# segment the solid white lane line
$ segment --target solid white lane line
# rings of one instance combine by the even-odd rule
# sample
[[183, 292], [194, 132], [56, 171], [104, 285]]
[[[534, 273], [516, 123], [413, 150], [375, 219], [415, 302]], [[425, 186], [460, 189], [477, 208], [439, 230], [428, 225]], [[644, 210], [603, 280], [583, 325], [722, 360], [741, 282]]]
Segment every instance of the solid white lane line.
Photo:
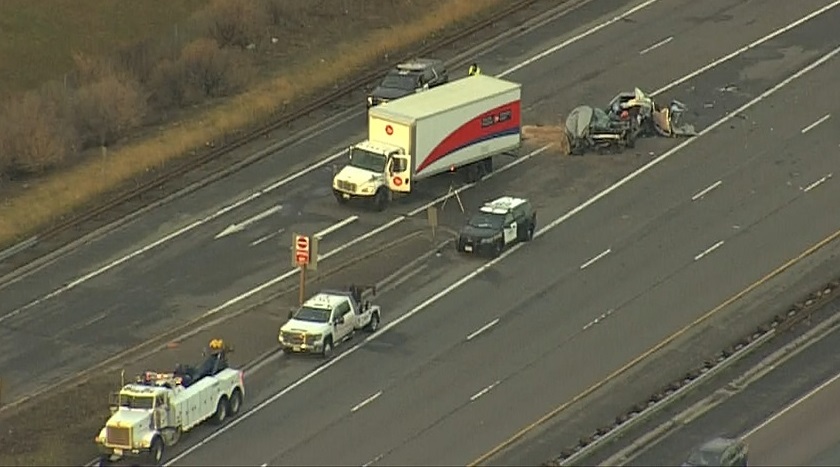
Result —
[[658, 48], [667, 44], [672, 41], [674, 37], [672, 36], [671, 36], [667, 38], [648, 47], [644, 49], [639, 52], [640, 55], [644, 55]]
[[278, 235], [283, 233], [286, 229], [281, 229], [277, 231], [272, 233], [271, 233], [259, 238], [256, 240], [250, 243], [250, 246], [255, 246], [260, 244]]
[[838, 374], [821, 384], [780, 411], [770, 417], [757, 426], [751, 429], [740, 437], [745, 440], [775, 421], [799, 405], [812, 397], [833, 383], [840, 379], [840, 374]]
[[369, 404], [375, 400], [380, 396], [381, 396], [383, 391], [380, 391], [375, 394], [369, 397], [358, 404], [352, 408], [351, 407], [351, 412], [355, 412], [359, 410], [365, 406]]
[[833, 177], [833, 173], [829, 173], [818, 180], [812, 183], [803, 189], [804, 192], [808, 192], [822, 184]]
[[722, 183], [723, 182], [719, 180], [711, 185], [692, 196], [691, 201], [695, 201], [701, 198], [710, 192], [719, 187]]
[[497, 318], [492, 321], [486, 324], [480, 328], [468, 335], [467, 334], [466, 340], [469, 341], [496, 325], [501, 319]]
[[611, 248], [608, 248], [608, 249], [602, 252], [601, 253], [582, 264], [580, 267], [581, 270], [585, 269], [604, 257], [611, 253]]
[[724, 240], [721, 240], [716, 243], [694, 257], [695, 262], [696, 261], [701, 259], [714, 251], [724, 244]]
[[235, 223], [231, 224], [215, 236], [214, 239], [219, 239], [234, 233], [237, 233], [245, 230], [249, 226], [266, 218], [282, 210], [282, 205], [276, 205], [239, 223]]
[[830, 114], [827, 114], [821, 118], [813, 123], [809, 125], [801, 130], [801, 133], [804, 134], [821, 124], [828, 120], [831, 116]]
[[340, 229], [345, 226], [358, 220], [358, 216], [353, 215], [331, 226], [326, 228], [319, 232], [314, 235], [316, 237], [321, 238]]
[[[239, 416], [171, 459], [166, 465], [170, 465], [186, 457], [249, 419], [290, 392], [301, 386], [343, 360], [351, 356], [363, 346], [418, 314], [522, 248], [525, 244], [517, 243], [498, 257], [482, 265], [387, 324], [358, 344], [337, 355], [312, 371]], [[671, 149], [662, 154], [578, 206], [559, 217], [535, 233], [535, 239], [546, 234], [579, 213], [679, 152], [703, 137], [774, 94], [797, 79], [827, 62], [840, 52], [839, 46], [745, 104], [724, 116], [699, 132], [695, 137], [686, 139]], [[550, 144], [540, 149], [546, 150]]]
[[501, 382], [497, 380], [492, 384], [486, 387], [472, 396], [470, 397], [470, 401], [473, 402], [487, 393], [495, 387]]
[[778, 36], [787, 32], [816, 17], [840, 5], [840, 0], [836, 0], [831, 3], [787, 25], [780, 28], [725, 56], [720, 58], [697, 70], [679, 79], [674, 81], [655, 91], [649, 95], [655, 96], [673, 88], [721, 64], [734, 58], [773, 39]]

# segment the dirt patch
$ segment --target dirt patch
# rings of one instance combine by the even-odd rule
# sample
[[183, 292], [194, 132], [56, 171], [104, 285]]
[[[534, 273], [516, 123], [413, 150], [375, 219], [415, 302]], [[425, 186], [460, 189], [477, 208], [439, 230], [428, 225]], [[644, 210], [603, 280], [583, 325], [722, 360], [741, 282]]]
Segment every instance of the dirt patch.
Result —
[[[98, 454], [93, 438], [102, 427], [108, 416], [108, 396], [121, 386], [121, 371], [115, 370], [102, 373], [79, 385], [48, 393], [15, 413], [4, 414], [0, 420], [0, 465], [34, 465], [47, 466], [84, 465]], [[297, 301], [297, 291], [293, 288], [285, 295], [257, 306], [242, 315], [204, 330], [191, 337], [171, 343], [165, 349], [138, 361], [124, 363], [125, 379], [130, 380], [141, 371], [148, 369], [164, 371], [178, 363], [197, 363], [209, 339], [221, 337], [235, 348], [230, 361], [236, 365], [242, 365], [274, 348], [277, 330]], [[435, 246], [427, 232], [420, 233], [408, 233], [398, 246], [386, 249], [374, 255], [353, 261], [349, 256], [328, 269], [319, 270], [320, 275], [314, 274], [307, 286], [307, 295], [311, 295], [320, 289], [342, 289], [351, 284], [375, 284], [405, 265], [407, 258], [417, 258]]]
[[554, 145], [552, 149], [557, 152], [563, 155], [568, 155], [570, 151], [569, 142], [563, 125], [524, 125], [522, 129], [523, 140], [531, 142], [538, 145], [543, 145], [550, 144]]

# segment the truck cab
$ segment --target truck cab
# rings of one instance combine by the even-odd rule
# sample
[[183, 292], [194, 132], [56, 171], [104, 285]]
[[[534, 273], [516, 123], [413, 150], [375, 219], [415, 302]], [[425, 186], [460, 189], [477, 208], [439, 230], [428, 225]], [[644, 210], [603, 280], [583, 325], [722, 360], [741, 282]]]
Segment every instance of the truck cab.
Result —
[[320, 353], [324, 358], [330, 357], [335, 346], [353, 337], [357, 330], [366, 329], [372, 332], [377, 329], [381, 319], [381, 312], [379, 307], [370, 303], [364, 296], [371, 289], [361, 289], [352, 286], [349, 291], [322, 291], [306, 301], [296, 310], [290, 313], [289, 321], [281, 327], [278, 338], [281, 347], [285, 353]]
[[372, 202], [378, 210], [384, 209], [390, 199], [392, 192], [409, 192], [412, 178], [410, 174], [411, 158], [404, 148], [389, 144], [366, 140], [349, 148], [348, 153], [348, 164], [335, 175], [333, 182], [333, 192], [336, 199], [341, 205], [352, 199], [366, 199]]

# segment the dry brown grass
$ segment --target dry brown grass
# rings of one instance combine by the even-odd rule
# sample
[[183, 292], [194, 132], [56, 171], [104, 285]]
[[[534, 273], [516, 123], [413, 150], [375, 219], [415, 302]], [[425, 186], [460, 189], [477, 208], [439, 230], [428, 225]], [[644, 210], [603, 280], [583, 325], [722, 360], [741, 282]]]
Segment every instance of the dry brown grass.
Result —
[[527, 141], [532, 141], [540, 145], [553, 144], [556, 151], [564, 155], [568, 155], [570, 151], [569, 141], [563, 125], [525, 125], [522, 127], [523, 139]]
[[199, 115], [162, 130], [147, 138], [114, 149], [105, 157], [92, 158], [80, 165], [31, 183], [23, 193], [8, 198], [0, 204], [0, 245], [8, 245], [86, 205], [151, 170], [160, 168], [210, 141], [264, 121], [286, 104], [321, 89], [330, 88], [338, 80], [347, 78], [388, 53], [422, 41], [437, 31], [472, 18], [484, 10], [503, 4], [502, 0], [447, 0], [417, 19], [385, 29], [376, 30], [366, 37], [341, 44], [321, 57], [315, 57], [288, 72], [266, 80], [245, 93], [208, 108]]

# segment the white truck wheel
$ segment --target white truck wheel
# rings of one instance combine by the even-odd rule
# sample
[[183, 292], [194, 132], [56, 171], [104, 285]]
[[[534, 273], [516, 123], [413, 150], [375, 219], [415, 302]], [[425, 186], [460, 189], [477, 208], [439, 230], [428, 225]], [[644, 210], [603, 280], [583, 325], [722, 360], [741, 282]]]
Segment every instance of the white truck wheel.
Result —
[[227, 417], [227, 401], [224, 397], [218, 401], [216, 412], [213, 417], [213, 423], [218, 425], [224, 422]]
[[235, 389], [230, 398], [229, 404], [229, 411], [231, 416], [236, 415], [240, 411], [242, 403], [242, 394], [239, 389]]
[[379, 315], [378, 313], [373, 313], [371, 316], [370, 321], [367, 326], [367, 330], [370, 332], [375, 332], [378, 328], [380, 320]]
[[154, 466], [158, 466], [162, 465], [162, 463], [164, 452], [164, 444], [162, 440], [158, 437], [153, 439], [149, 452], [149, 456], [150, 460]]
[[327, 338], [326, 340], [325, 338], [324, 346], [322, 352], [322, 357], [324, 358], [328, 358], [332, 355], [333, 345], [332, 340], [331, 338]]

